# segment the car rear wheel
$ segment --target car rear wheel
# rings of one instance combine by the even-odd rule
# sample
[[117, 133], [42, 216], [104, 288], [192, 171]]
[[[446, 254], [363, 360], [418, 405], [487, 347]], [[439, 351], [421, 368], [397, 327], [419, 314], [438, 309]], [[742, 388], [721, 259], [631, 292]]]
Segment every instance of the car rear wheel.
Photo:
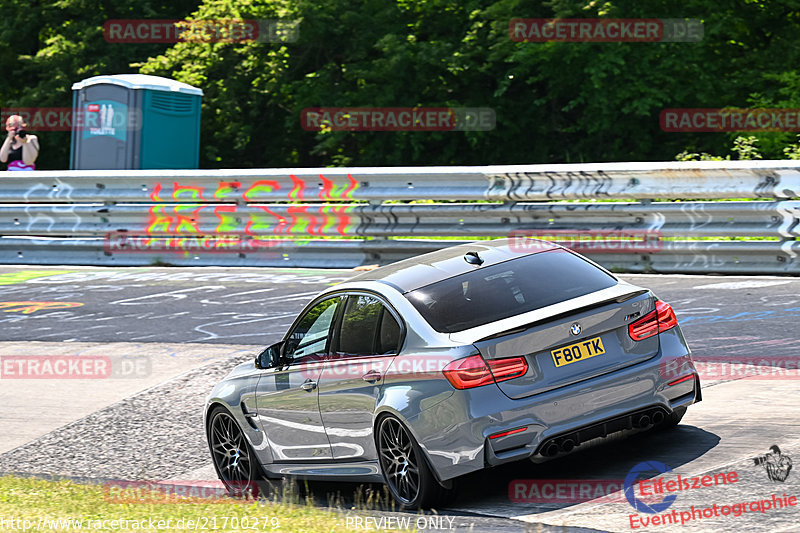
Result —
[[393, 498], [404, 508], [413, 509], [426, 508], [443, 502], [448, 494], [448, 490], [441, 486], [434, 477], [419, 446], [401, 422], [393, 416], [386, 416], [378, 423], [377, 441], [381, 467], [385, 481]]
[[228, 411], [221, 407], [216, 407], [208, 416], [208, 440], [215, 468], [219, 477], [231, 496], [255, 498], [258, 493], [257, 481], [260, 481], [259, 467], [250, 446], [236, 421]]

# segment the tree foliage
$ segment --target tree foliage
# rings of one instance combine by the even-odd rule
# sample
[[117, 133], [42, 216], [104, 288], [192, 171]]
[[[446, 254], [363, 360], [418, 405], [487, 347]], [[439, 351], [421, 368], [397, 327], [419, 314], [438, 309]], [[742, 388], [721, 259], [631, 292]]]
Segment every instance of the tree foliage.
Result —
[[[121, 1], [49, 0], [28, 5], [16, 0], [0, 0], [0, 5], [13, 4], [15, 15], [0, 23], [0, 39], [11, 45], [0, 52], [0, 62], [7, 72], [19, 73], [23, 81], [5, 78], [0, 84], [0, 99], [18, 105], [70, 105], [70, 84], [89, 75], [134, 72], [142, 61], [140, 72], [172, 77], [204, 89], [200, 165], [208, 168], [355, 165], [497, 164], [674, 159], [676, 154], [733, 153], [738, 157], [793, 158], [798, 151], [792, 133], [747, 133], [756, 140], [736, 146], [737, 133], [667, 133], [658, 124], [663, 108], [798, 107], [800, 39], [800, 0], [593, 0], [554, 0], [534, 2], [515, 0], [219, 0], [163, 2]], [[497, 128], [487, 132], [312, 132], [300, 127], [301, 111], [310, 107], [407, 107], [490, 107], [496, 111]], [[226, 18], [299, 20], [297, 42], [185, 42], [172, 45], [111, 45], [102, 39], [102, 23], [109, 18], [180, 18], [190, 13], [193, 20]], [[704, 39], [693, 43], [523, 43], [510, 40], [508, 28], [511, 18], [698, 18], [704, 22]]]
[[[104, 39], [103, 28], [106, 19], [183, 19], [197, 7], [200, 0], [0, 0], [0, 73], [0, 107], [72, 107], [72, 83], [97, 75], [132, 73], [138, 72], [140, 63], [166, 50], [170, 45], [139, 43], [109, 43]], [[37, 132], [42, 146], [36, 168], [69, 168], [70, 132]]]

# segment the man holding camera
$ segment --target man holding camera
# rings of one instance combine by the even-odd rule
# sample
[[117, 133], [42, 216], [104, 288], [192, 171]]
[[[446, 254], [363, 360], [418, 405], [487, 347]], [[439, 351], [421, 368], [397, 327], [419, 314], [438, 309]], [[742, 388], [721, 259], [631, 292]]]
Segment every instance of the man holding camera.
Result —
[[39, 152], [39, 145], [38, 138], [34, 135], [27, 134], [24, 128], [27, 126], [19, 115], [10, 115], [6, 122], [7, 137], [0, 148], [0, 162], [9, 164], [7, 170], [35, 170], [35, 161]]

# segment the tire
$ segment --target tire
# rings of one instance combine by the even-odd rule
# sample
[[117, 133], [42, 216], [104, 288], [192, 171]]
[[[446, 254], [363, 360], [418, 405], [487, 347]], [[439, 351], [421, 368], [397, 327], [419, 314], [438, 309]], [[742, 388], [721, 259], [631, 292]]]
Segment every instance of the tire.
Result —
[[425, 509], [445, 502], [451, 491], [441, 486], [435, 478], [422, 451], [409, 432], [396, 417], [389, 415], [384, 417], [378, 422], [376, 438], [381, 470], [390, 494], [403, 509]]
[[253, 499], [258, 496], [263, 476], [256, 457], [236, 420], [225, 408], [218, 406], [212, 409], [208, 416], [207, 437], [213, 463], [218, 476], [232, 497]]
[[664, 420], [658, 427], [658, 429], [667, 429], [675, 427], [679, 424], [685, 414], [687, 410], [687, 407], [678, 407], [664, 419]]

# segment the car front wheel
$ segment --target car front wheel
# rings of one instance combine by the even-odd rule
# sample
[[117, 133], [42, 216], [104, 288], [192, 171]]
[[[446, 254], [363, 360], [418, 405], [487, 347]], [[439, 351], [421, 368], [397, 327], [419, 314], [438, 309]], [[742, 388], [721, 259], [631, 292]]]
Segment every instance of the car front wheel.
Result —
[[254, 498], [258, 493], [259, 468], [256, 464], [255, 458], [245, 437], [238, 424], [230, 413], [222, 407], [216, 407], [208, 416], [208, 440], [215, 468], [219, 477], [231, 496]]

